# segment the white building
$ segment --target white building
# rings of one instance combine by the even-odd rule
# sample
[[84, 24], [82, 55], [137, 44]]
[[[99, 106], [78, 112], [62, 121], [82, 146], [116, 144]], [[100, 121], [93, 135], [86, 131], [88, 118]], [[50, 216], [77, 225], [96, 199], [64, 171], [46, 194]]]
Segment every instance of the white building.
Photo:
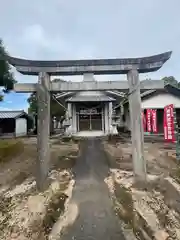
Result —
[[11, 137], [15, 137], [26, 136], [28, 131], [28, 125], [32, 125], [33, 120], [27, 113], [22, 110], [18, 110], [20, 111], [0, 111], [0, 135], [4, 137], [10, 136]]
[[[163, 133], [163, 125], [164, 107], [168, 105], [173, 104], [176, 110], [177, 121], [179, 126], [180, 126], [180, 89], [177, 88], [169, 84], [165, 86], [164, 90], [152, 90], [145, 92], [141, 94], [141, 104], [145, 114], [147, 109], [157, 109], [157, 121], [158, 133]], [[129, 108], [129, 104], [128, 100], [127, 100], [122, 103], [123, 109], [120, 119], [121, 126], [124, 126], [127, 130], [131, 130], [131, 126]]]

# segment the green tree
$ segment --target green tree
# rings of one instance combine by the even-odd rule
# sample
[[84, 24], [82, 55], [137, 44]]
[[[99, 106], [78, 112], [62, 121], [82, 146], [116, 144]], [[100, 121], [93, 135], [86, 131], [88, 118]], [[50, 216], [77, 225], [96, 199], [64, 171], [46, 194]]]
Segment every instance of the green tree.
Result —
[[[0, 87], [3, 87], [3, 91], [4, 93], [8, 93], [9, 91], [13, 89], [13, 86], [16, 81], [15, 80], [12, 71], [11, 73], [11, 68], [9, 64], [6, 59], [7, 57], [7, 53], [3, 44], [3, 42], [0, 38]], [[1, 94], [0, 99], [1, 102], [3, 100], [3, 96]]]
[[180, 86], [179, 82], [174, 78], [176, 77], [171, 76], [167, 76], [169, 77], [165, 77], [161, 79], [164, 80], [165, 84], [171, 84], [171, 85], [179, 88]]
[[[50, 110], [51, 119], [50, 124], [50, 131], [52, 134], [53, 130], [53, 117], [56, 117], [56, 119], [61, 121], [64, 120], [65, 116], [65, 110], [53, 97], [53, 95], [51, 95]], [[38, 111], [37, 98], [36, 93], [32, 93], [28, 99], [27, 100], [29, 104], [28, 113], [34, 115], [35, 117], [35, 130], [34, 132], [36, 135], [37, 131], [37, 109]]]
[[35, 92], [34, 94], [33, 92], [27, 100], [29, 104], [28, 113], [31, 114], [37, 114], [37, 100]]
[[[53, 95], [51, 95], [51, 102], [50, 113], [52, 118], [55, 117], [58, 119], [61, 119], [65, 114], [65, 110], [53, 97]], [[28, 99], [29, 100], [27, 100], [29, 104], [28, 113], [36, 115], [37, 113], [37, 107], [38, 109], [37, 102], [37, 98], [36, 93], [32, 93]]]

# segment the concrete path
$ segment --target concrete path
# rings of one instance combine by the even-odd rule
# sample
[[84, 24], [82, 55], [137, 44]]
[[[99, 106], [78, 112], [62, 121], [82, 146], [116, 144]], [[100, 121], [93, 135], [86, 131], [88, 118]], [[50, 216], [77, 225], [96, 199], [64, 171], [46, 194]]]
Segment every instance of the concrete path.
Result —
[[92, 137], [96, 137], [105, 136], [105, 135], [104, 131], [81, 131], [75, 134], [76, 137], [88, 137], [88, 138]]
[[72, 198], [70, 204], [77, 206], [78, 210], [78, 214], [73, 224], [64, 230], [60, 239], [65, 240], [109, 240], [123, 240], [125, 239], [122, 233], [120, 224], [117, 217], [114, 212], [112, 202], [110, 198], [108, 189], [104, 181], [104, 180], [108, 175], [108, 168], [104, 151], [101, 144], [100, 140], [96, 139], [89, 139], [81, 142], [80, 147], [81, 155], [78, 161], [74, 170], [76, 183], [73, 191]]

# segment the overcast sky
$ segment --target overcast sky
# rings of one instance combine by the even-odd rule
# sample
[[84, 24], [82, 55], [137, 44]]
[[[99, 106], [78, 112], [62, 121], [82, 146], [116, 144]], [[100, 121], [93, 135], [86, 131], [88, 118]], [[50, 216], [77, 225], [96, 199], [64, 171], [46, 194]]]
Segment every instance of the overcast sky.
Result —
[[[164, 76], [173, 75], [179, 80], [180, 76], [180, 0], [110, 0], [92, 0], [90, 1], [82, 0], [1, 0], [0, 29], [0, 38], [3, 39], [9, 53], [14, 56], [33, 59], [49, 60], [99, 58], [111, 58], [136, 57], [156, 54], [171, 50], [173, 51], [171, 59], [158, 72], [142, 75], [141, 78], [150, 77], [154, 79], [158, 79]], [[35, 78], [20, 75], [16, 73], [17, 81], [24, 82], [36, 81]], [[101, 80], [106, 79], [112, 80], [113, 76], [102, 76], [96, 78]], [[125, 79], [127, 76], [115, 76], [116, 79]], [[73, 80], [72, 76], [67, 79]], [[76, 80], [82, 78], [76, 77]]]

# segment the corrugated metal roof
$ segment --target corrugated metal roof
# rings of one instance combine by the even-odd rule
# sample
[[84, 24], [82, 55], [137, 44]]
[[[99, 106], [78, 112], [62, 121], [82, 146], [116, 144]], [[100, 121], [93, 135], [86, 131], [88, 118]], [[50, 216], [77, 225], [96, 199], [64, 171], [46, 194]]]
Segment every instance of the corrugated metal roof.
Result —
[[[180, 97], [180, 89], [175, 86], [174, 86], [170, 84], [167, 84], [163, 87], [165, 88], [160, 90], [156, 89], [158, 90], [155, 89], [149, 90], [142, 93], [141, 94], [141, 99], [142, 99], [156, 92], [161, 92], [165, 91], [169, 92], [169, 93], [174, 95]], [[129, 101], [127, 97], [126, 97], [122, 103], [123, 105], [127, 103], [129, 102], [127, 101]], [[120, 106], [120, 104], [115, 107], [116, 108]]]
[[141, 94], [141, 96], [142, 98], [155, 92], [157, 91], [155, 90], [149, 90], [144, 92]]
[[15, 118], [19, 117], [23, 115], [28, 115], [23, 111], [0, 111], [0, 119]]

